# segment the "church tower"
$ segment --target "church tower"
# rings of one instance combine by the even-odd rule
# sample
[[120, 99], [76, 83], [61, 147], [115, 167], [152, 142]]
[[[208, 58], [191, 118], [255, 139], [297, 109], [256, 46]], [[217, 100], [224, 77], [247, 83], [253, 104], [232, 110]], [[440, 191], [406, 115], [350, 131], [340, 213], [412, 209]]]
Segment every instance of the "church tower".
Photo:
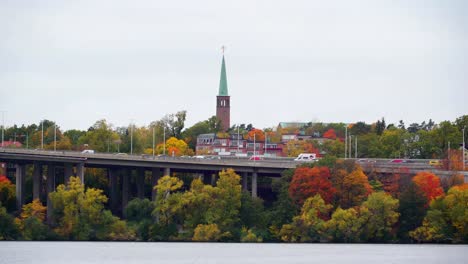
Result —
[[221, 127], [222, 131], [227, 131], [230, 127], [230, 97], [228, 94], [227, 81], [225, 63], [224, 54], [223, 54], [220, 80], [218, 96], [217, 97], [216, 116], [221, 122]]

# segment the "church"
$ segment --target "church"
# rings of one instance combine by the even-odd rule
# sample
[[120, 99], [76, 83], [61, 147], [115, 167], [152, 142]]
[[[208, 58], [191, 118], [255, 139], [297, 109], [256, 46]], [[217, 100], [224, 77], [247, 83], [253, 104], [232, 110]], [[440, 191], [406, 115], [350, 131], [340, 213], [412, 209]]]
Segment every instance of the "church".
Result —
[[[243, 136], [236, 133], [231, 134], [226, 138], [221, 138], [216, 135], [216, 133], [210, 133], [206, 134], [200, 134], [197, 139], [196, 151], [197, 155], [211, 155], [234, 156], [246, 157], [254, 155], [271, 156], [282, 156], [282, 144], [269, 143], [265, 145], [265, 141], [253, 141], [244, 139]], [[216, 97], [216, 116], [220, 122], [222, 131], [227, 132], [231, 126], [230, 121], [230, 98], [228, 91], [226, 68], [225, 58], [223, 53], [221, 68], [220, 80], [218, 93]]]

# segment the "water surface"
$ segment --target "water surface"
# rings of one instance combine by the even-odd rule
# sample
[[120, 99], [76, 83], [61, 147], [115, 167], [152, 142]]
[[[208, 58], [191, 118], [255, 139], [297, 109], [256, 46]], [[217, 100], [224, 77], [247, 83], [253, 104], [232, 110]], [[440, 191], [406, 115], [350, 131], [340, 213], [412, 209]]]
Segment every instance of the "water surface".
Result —
[[425, 263], [468, 263], [468, 245], [390, 245], [368, 244], [248, 244], [206, 243], [149, 243], [127, 242], [0, 242], [0, 263], [51, 263], [64, 264], [87, 263], [96, 264], [119, 263], [149, 263], [153, 264], [166, 263], [194, 263], [198, 264], [213, 263], [266, 263], [270, 264], [297, 263], [354, 263], [358, 264], [367, 263], [377, 264], [382, 263]]

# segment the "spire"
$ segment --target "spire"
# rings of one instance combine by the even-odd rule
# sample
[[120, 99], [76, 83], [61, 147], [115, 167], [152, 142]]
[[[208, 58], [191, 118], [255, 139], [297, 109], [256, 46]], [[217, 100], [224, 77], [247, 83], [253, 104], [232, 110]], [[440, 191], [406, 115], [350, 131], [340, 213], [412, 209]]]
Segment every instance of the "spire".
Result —
[[[222, 63], [220, 80], [219, 91], [218, 96], [228, 96], [227, 79], [226, 75], [226, 71], [224, 55], [223, 53]], [[224, 54], [224, 50], [223, 48], [223, 52]]]

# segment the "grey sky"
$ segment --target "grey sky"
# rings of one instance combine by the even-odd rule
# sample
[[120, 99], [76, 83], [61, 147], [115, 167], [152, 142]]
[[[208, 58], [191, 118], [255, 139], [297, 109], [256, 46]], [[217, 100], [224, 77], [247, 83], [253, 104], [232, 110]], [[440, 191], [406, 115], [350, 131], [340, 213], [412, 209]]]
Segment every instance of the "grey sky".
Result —
[[62, 128], [86, 129], [102, 117], [117, 126], [127, 125], [133, 118], [137, 125], [143, 125], [180, 110], [188, 110], [187, 126], [215, 115], [215, 97], [218, 89], [221, 60], [221, 45], [227, 45], [226, 62], [229, 92], [231, 96], [231, 123], [250, 123], [259, 128], [274, 126], [280, 121], [373, 122], [384, 116], [388, 122], [420, 122], [431, 118], [436, 121], [451, 120], [468, 112], [468, 1], [238, 1], [20, 1], [0, 0], [0, 110], [7, 110], [6, 125], [38, 122], [44, 118], [57, 121]]

